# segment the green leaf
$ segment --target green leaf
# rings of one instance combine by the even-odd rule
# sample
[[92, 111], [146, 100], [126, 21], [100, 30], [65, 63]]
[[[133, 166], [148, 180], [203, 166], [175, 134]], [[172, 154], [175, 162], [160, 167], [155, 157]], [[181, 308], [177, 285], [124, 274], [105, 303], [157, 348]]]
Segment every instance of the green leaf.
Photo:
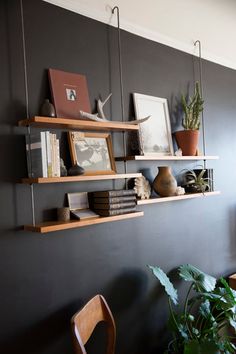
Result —
[[231, 288], [228, 284], [225, 279], [221, 277], [220, 280], [220, 281], [224, 286], [227, 293], [231, 298], [234, 302], [236, 305], [236, 291], [235, 291], [232, 289]]
[[184, 349], [184, 354], [220, 354], [220, 350], [219, 350], [217, 345], [213, 342], [209, 341], [207, 341], [200, 343], [197, 341], [191, 341], [187, 343], [186, 342]]
[[184, 279], [185, 281], [189, 281], [194, 283], [194, 288], [199, 292], [205, 291], [208, 292], [213, 291], [215, 288], [216, 283], [216, 279], [213, 277], [205, 273], [193, 266], [189, 264], [187, 264], [179, 267], [179, 273], [180, 277]]
[[199, 308], [199, 312], [203, 317], [207, 319], [208, 318], [212, 315], [211, 314], [210, 304], [209, 300], [206, 300], [202, 303], [201, 304]]
[[179, 304], [178, 303], [178, 296], [177, 291], [172, 284], [167, 276], [163, 271], [161, 268], [148, 265], [148, 266], [152, 271], [154, 275], [160, 282], [164, 287], [167, 294], [175, 305]]

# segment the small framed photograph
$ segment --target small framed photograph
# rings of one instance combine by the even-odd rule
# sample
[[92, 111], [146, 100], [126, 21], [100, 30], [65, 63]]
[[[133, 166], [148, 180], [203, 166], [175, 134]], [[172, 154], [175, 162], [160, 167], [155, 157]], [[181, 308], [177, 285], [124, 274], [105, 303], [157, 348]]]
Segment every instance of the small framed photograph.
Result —
[[85, 76], [80, 74], [71, 73], [53, 69], [48, 70], [49, 79], [53, 101], [55, 108], [57, 117], [66, 118], [71, 118], [84, 119], [80, 115], [80, 110], [91, 113], [89, 97], [87, 85], [87, 81]]
[[170, 121], [168, 108], [167, 99], [146, 95], [135, 93], [133, 93], [135, 113], [136, 115], [136, 119], [140, 119], [147, 116], [151, 116], [148, 120], [140, 125], [139, 130], [139, 139], [140, 153], [143, 155], [154, 155], [158, 156], [163, 155], [174, 155]]
[[112, 146], [111, 135], [107, 133], [78, 132], [68, 132], [70, 152], [73, 165], [77, 164], [85, 169], [85, 175], [108, 174], [116, 174], [116, 169]]

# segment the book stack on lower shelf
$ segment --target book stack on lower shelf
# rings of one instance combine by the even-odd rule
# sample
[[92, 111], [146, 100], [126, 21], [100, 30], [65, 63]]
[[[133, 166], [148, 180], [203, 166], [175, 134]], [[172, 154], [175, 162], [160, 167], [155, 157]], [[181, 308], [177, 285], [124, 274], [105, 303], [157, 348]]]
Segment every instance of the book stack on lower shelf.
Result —
[[136, 204], [137, 204], [135, 191], [132, 189], [128, 190], [115, 190], [103, 191], [93, 192], [89, 193], [89, 204], [91, 209], [95, 211], [98, 215], [103, 216], [112, 216], [125, 214], [137, 211], [136, 210]]

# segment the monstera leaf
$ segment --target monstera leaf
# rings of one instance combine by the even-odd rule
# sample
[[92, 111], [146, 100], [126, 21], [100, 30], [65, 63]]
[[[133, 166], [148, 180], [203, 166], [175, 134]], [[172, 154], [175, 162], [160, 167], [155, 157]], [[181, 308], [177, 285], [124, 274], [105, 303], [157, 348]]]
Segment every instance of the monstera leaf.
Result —
[[215, 288], [216, 283], [216, 279], [213, 277], [203, 272], [192, 265], [188, 264], [179, 267], [179, 273], [180, 277], [187, 281], [193, 282], [194, 286], [195, 289], [199, 292], [209, 292], [214, 290]]
[[172, 284], [167, 276], [163, 271], [162, 269], [158, 267], [154, 267], [149, 265], [148, 267], [151, 269], [154, 275], [160, 282], [164, 287], [167, 294], [175, 305], [179, 304], [178, 303], [178, 296], [177, 291]]

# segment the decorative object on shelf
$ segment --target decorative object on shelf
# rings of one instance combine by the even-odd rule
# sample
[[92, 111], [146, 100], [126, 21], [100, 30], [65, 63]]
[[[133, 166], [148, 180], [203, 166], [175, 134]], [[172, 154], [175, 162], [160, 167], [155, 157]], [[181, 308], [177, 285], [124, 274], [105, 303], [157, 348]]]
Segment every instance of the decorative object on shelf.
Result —
[[55, 117], [56, 115], [54, 105], [48, 100], [50, 99], [45, 99], [45, 100], [40, 109], [40, 116], [49, 117]]
[[65, 222], [70, 220], [70, 208], [68, 207], [63, 207], [61, 208], [57, 208], [57, 220], [60, 221], [65, 221]]
[[171, 168], [168, 166], [162, 166], [158, 167], [158, 173], [154, 180], [152, 185], [153, 189], [156, 193], [162, 197], [168, 197], [176, 195], [177, 183], [176, 179], [174, 177], [171, 173]]
[[177, 156], [182, 156], [182, 150], [179, 148], [180, 149], [176, 150], [174, 155]]
[[67, 171], [66, 167], [62, 158], [60, 158], [60, 176], [63, 177], [67, 176]]
[[85, 174], [89, 175], [94, 174], [109, 174], [116, 173], [116, 170], [113, 152], [111, 139], [111, 135], [107, 133], [73, 132], [68, 132], [70, 150], [72, 162], [74, 164], [79, 164], [85, 170]]
[[79, 119], [84, 118], [79, 115], [80, 110], [88, 112], [91, 112], [87, 83], [86, 77], [83, 75], [72, 73], [62, 71], [53, 69], [49, 69], [48, 71], [50, 86], [57, 117], [71, 118], [75, 118]]
[[87, 192], [80, 192], [78, 193], [67, 193], [67, 196], [69, 208], [72, 216], [76, 217], [75, 218], [80, 220], [94, 218], [98, 217], [99, 215], [93, 211], [89, 209], [88, 194]]
[[204, 102], [201, 96], [200, 90], [198, 81], [195, 83], [194, 96], [187, 99], [182, 93], [181, 100], [182, 108], [184, 113], [184, 117], [182, 123], [184, 130], [175, 132], [175, 136], [178, 147], [182, 149], [183, 155], [188, 156], [192, 156], [196, 155], [199, 136], [200, 120], [200, 115], [203, 110], [203, 104]]
[[151, 195], [151, 188], [148, 180], [143, 176], [135, 178], [134, 185], [134, 189], [138, 197], [142, 199], [149, 199]]
[[235, 319], [236, 293], [228, 284], [224, 278], [220, 278], [218, 282], [215, 278], [203, 272], [190, 264], [183, 264], [178, 269], [178, 274], [181, 279], [189, 283], [184, 301], [180, 301], [185, 305], [181, 309], [175, 310], [172, 305], [178, 305], [179, 299], [177, 291], [168, 277], [161, 268], [157, 267], [149, 266], [153, 274], [160, 282], [164, 288], [169, 300], [169, 323], [174, 324], [170, 326], [173, 338], [171, 340], [165, 353], [174, 354], [185, 354], [189, 353], [193, 354], [202, 353], [212, 354], [227, 353], [235, 353], [236, 348], [233, 343], [235, 337], [229, 336], [227, 329], [232, 328], [235, 332]]
[[163, 155], [174, 155], [172, 140], [171, 131], [170, 121], [168, 108], [167, 99], [135, 93], [133, 94], [136, 119], [146, 116], [151, 116], [145, 124], [140, 125], [139, 137], [140, 151], [141, 155], [150, 155], [154, 156]]
[[68, 171], [68, 176], [76, 176], [83, 175], [85, 173], [85, 169], [78, 164], [77, 163], [73, 165]]
[[182, 186], [177, 186], [176, 192], [176, 196], [184, 195], [185, 193], [185, 188], [181, 187]]
[[[185, 174], [184, 175], [184, 181], [182, 184], [185, 188], [186, 192], [191, 193], [203, 193], [209, 191], [213, 191], [213, 179], [212, 179], [206, 176], [209, 176], [209, 171], [208, 173], [206, 169], [198, 169], [196, 170], [187, 170]], [[210, 172], [211, 170], [211, 174], [212, 178], [213, 178], [213, 170], [209, 169]]]
[[[105, 105], [112, 95], [112, 93], [110, 93], [108, 97], [103, 101], [100, 99], [97, 100], [97, 113], [93, 114], [87, 112], [81, 111], [80, 112], [80, 116], [84, 118], [85, 118], [99, 122], [109, 122], [109, 121], [106, 117], [103, 110], [104, 105]], [[143, 118], [142, 119], [129, 121], [122, 121], [122, 123], [127, 124], [132, 124], [136, 125], [142, 123], [146, 121], [151, 117], [149, 116]], [[113, 123], [115, 122], [114, 120]]]

